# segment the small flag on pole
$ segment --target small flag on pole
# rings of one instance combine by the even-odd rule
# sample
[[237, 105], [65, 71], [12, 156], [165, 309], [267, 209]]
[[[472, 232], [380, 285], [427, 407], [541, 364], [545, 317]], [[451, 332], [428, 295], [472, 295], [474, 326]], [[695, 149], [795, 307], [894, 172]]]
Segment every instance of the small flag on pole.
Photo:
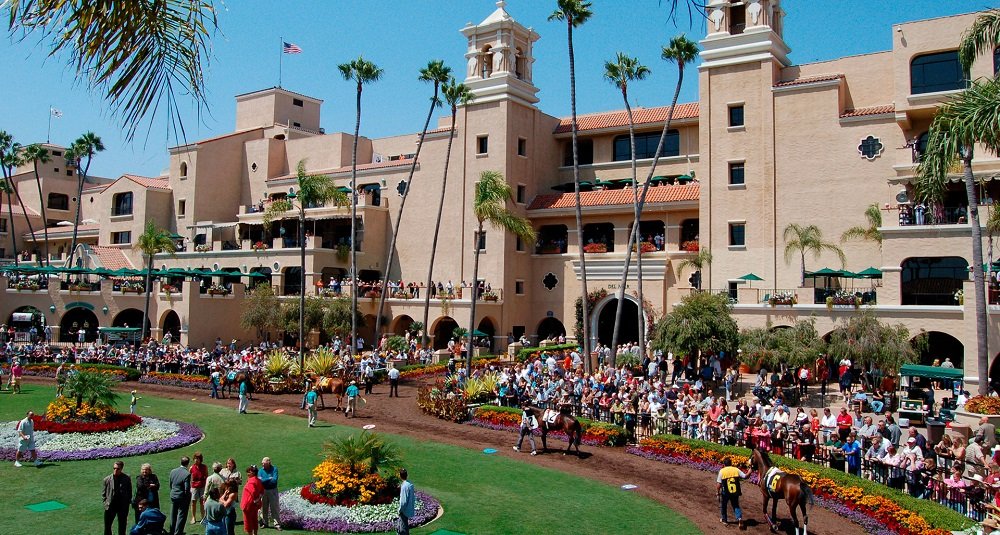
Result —
[[288, 54], [298, 54], [302, 52], [302, 49], [298, 45], [291, 43], [287, 42], [283, 42], [283, 53]]
[[50, 107], [50, 112], [51, 116], [57, 118], [61, 118], [64, 114], [59, 110], [53, 107]]

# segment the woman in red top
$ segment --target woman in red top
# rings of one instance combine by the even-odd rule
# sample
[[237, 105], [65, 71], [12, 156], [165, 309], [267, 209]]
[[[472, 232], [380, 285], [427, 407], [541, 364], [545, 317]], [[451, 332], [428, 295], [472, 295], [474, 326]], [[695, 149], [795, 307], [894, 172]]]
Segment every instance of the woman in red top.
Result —
[[252, 465], [247, 468], [247, 479], [240, 502], [240, 507], [244, 516], [244, 530], [249, 535], [257, 535], [259, 527], [258, 522], [258, 513], [261, 507], [262, 497], [264, 493], [263, 485], [257, 476], [258, 470], [256, 466]]
[[203, 456], [201, 452], [195, 452], [193, 455], [193, 463], [190, 469], [191, 479], [191, 492], [192, 496], [191, 503], [191, 524], [199, 523], [197, 511], [200, 506], [201, 512], [201, 517], [204, 518], [204, 494], [208, 473], [208, 469], [203, 460]]
[[853, 419], [846, 407], [842, 407], [841, 410], [836, 419], [840, 441], [842, 442], [846, 441], [847, 437], [851, 430], [853, 423]]

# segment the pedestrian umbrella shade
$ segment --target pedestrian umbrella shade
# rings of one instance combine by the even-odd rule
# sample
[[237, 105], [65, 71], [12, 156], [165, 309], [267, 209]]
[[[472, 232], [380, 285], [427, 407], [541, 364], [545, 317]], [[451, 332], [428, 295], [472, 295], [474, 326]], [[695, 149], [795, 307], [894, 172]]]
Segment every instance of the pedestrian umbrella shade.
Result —
[[874, 267], [870, 267], [866, 269], [856, 273], [856, 275], [862, 278], [882, 278], [882, 272], [878, 269]]
[[745, 275], [738, 277], [741, 281], [742, 280], [748, 281], [748, 287], [752, 287], [752, 281], [763, 281], [764, 279], [751, 272]]
[[486, 337], [491, 336], [488, 334], [478, 330], [474, 330], [471, 334], [475, 337]]

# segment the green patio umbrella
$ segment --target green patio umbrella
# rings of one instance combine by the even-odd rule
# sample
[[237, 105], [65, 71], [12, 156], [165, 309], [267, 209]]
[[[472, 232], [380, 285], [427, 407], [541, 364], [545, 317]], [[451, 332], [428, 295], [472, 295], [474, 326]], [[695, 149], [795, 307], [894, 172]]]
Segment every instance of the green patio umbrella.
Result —
[[861, 278], [882, 278], [882, 271], [874, 267], [870, 267], [855, 274]]
[[270, 278], [270, 275], [265, 274], [260, 272], [252, 271], [243, 275], [246, 276], [250, 278]]
[[596, 187], [604, 187], [606, 188], [611, 186], [614, 185], [614, 182], [600, 179], [598, 178], [593, 182], [593, 186]]
[[60, 268], [60, 272], [71, 274], [89, 274], [91, 270], [78, 266], [74, 266], [67, 268]]
[[112, 276], [115, 272], [104, 267], [99, 267], [88, 271], [90, 274], [99, 275], [97, 276], [105, 277]]
[[477, 337], [486, 337], [491, 336], [488, 334], [478, 330], [474, 330], [472, 333], [472, 336]]
[[748, 282], [748, 287], [752, 287], [752, 281], [763, 281], [764, 279], [751, 272], [745, 275], [738, 277], [739, 279], [744, 280]]

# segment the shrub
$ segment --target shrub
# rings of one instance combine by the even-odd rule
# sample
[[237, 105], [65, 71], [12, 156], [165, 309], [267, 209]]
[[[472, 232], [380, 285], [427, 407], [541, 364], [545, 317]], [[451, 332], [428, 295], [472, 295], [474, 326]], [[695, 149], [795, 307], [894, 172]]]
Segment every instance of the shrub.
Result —
[[[101, 364], [82, 363], [75, 365], [77, 369], [91, 372], [100, 373], [113, 376], [120, 381], [135, 381], [139, 379], [141, 374], [136, 368]], [[59, 364], [53, 363], [40, 363], [38, 364], [30, 364], [24, 367], [24, 371], [25, 375], [47, 377], [54, 377]], [[67, 367], [64, 367], [64, 371], [67, 371]]]
[[467, 403], [462, 393], [456, 391], [453, 383], [439, 379], [432, 385], [425, 385], [418, 390], [417, 401], [418, 407], [424, 412], [442, 419], [457, 422], [462, 422], [468, 419]]
[[986, 396], [978, 395], [968, 399], [965, 405], [965, 411], [978, 414], [1000, 414], [1000, 398], [992, 396]]

